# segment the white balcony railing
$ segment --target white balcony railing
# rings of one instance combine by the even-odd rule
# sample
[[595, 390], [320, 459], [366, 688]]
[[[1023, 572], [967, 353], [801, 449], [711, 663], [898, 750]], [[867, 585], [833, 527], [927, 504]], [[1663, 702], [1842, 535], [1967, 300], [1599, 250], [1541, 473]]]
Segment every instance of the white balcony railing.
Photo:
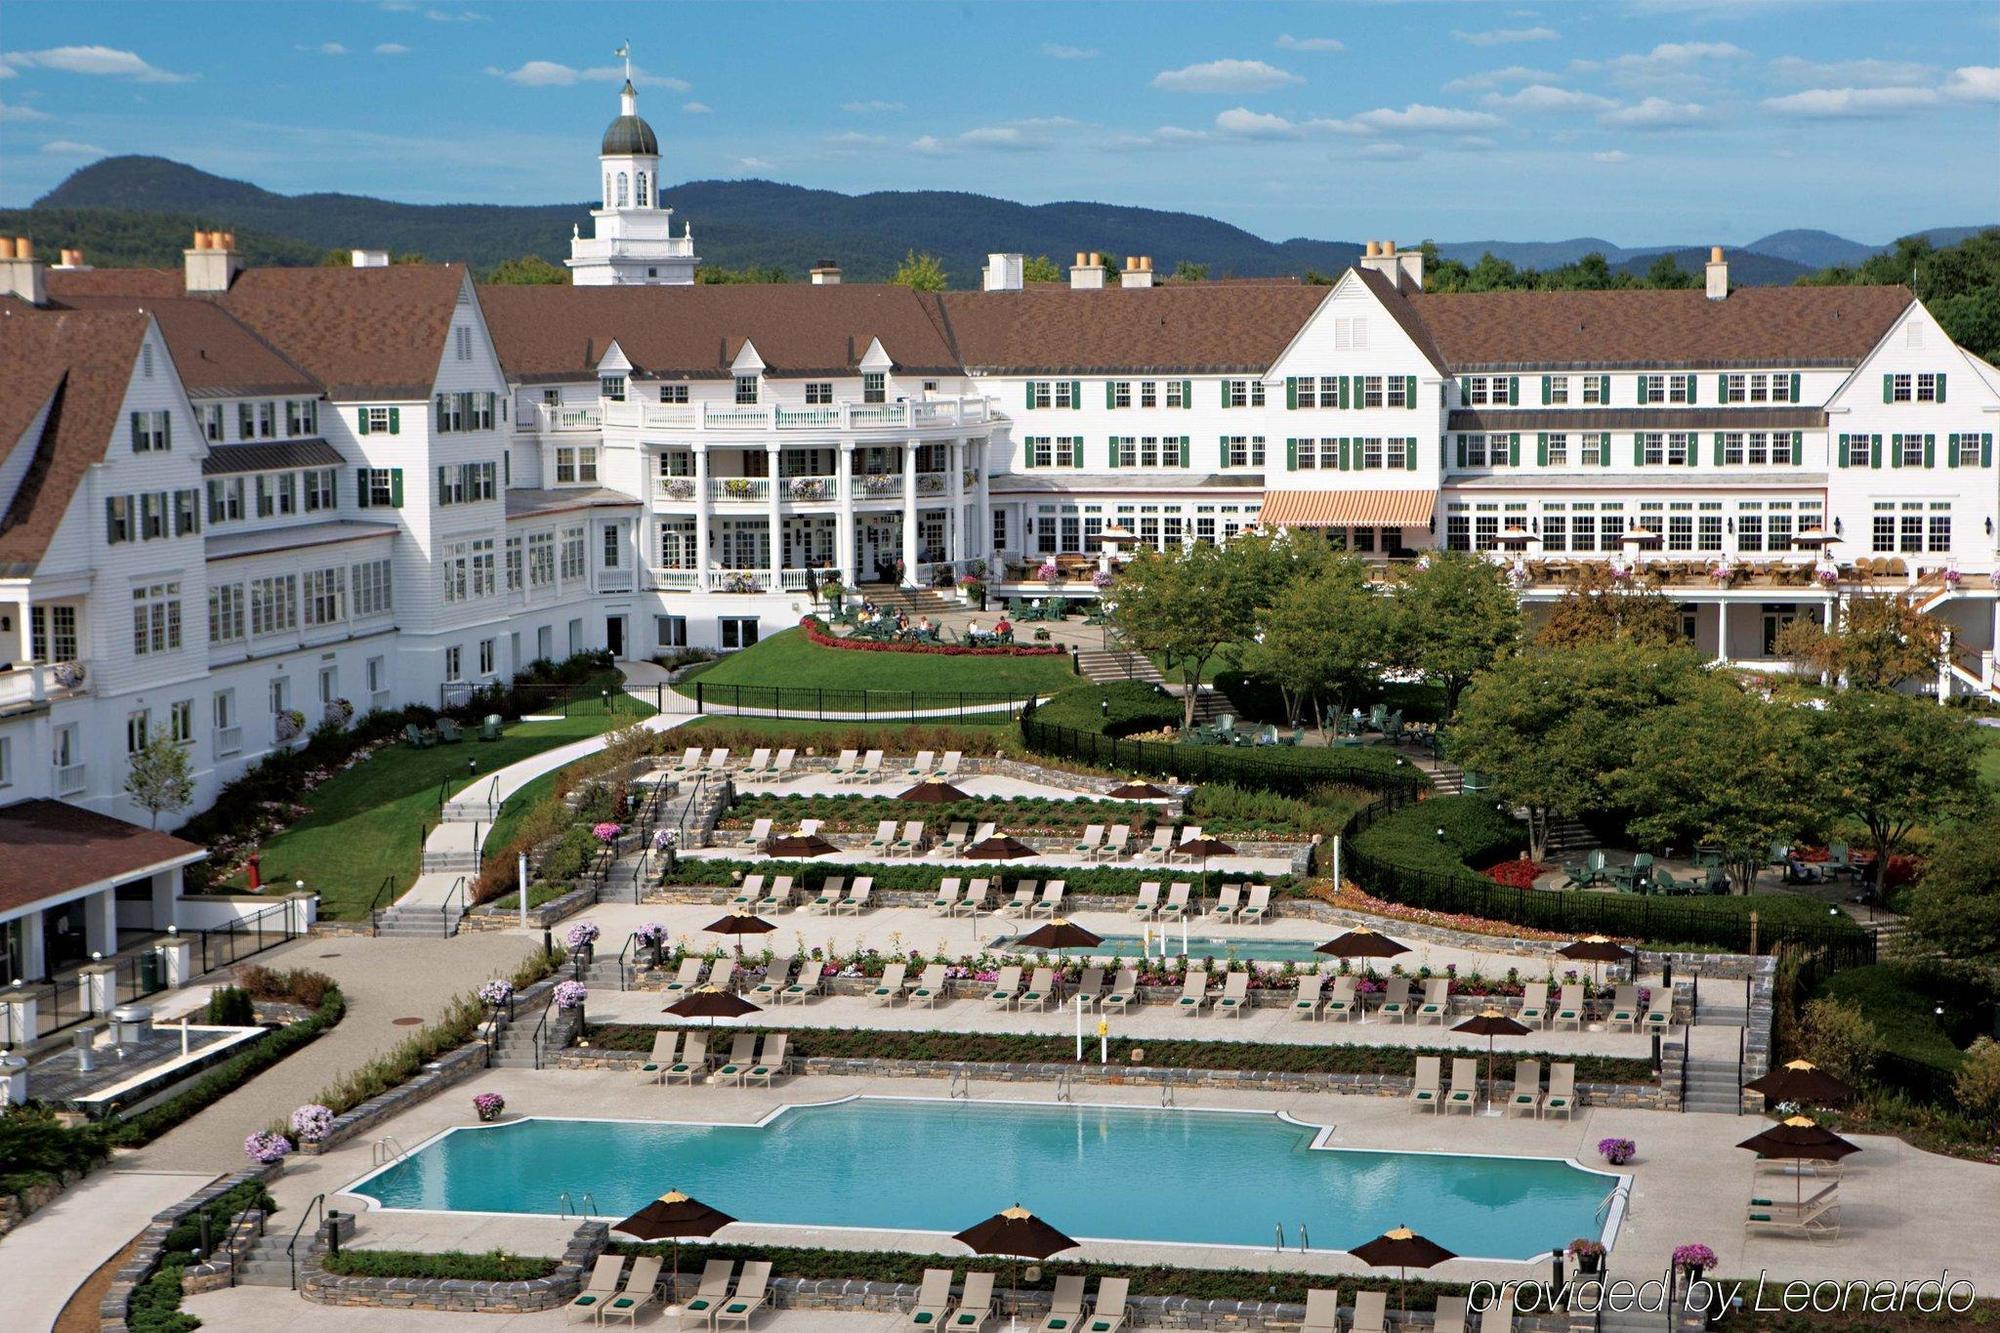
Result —
[[669, 569], [656, 567], [651, 570], [651, 579], [654, 587], [662, 589], [680, 591], [692, 591], [698, 588], [699, 572], [693, 569]]
[[831, 501], [838, 498], [838, 477], [833, 475], [801, 475], [782, 479], [783, 494], [793, 502], [806, 503]]
[[597, 591], [601, 593], [628, 592], [633, 591], [633, 571], [628, 568], [607, 568], [599, 570], [597, 580]]
[[212, 740], [214, 753], [218, 758], [231, 756], [240, 753], [242, 746], [242, 735], [240, 726], [214, 728]]
[[740, 405], [727, 403], [661, 404], [607, 402], [599, 407], [538, 404], [540, 429], [550, 432], [594, 430], [606, 426], [707, 431], [851, 431], [889, 428], [928, 429], [988, 423], [993, 415], [989, 400], [980, 395], [876, 404], [850, 402], [805, 406], [773, 404]]
[[57, 765], [54, 770], [54, 789], [57, 796], [72, 796], [84, 792], [87, 787], [87, 765], [82, 762], [65, 765]]
[[0, 707], [39, 702], [53, 698], [59, 698], [82, 692], [88, 679], [88, 664], [83, 661], [66, 661], [57, 663], [32, 663], [0, 671]]
[[712, 501], [743, 503], [767, 502], [770, 494], [770, 480], [764, 477], [739, 477], [713, 478], [709, 478], [709, 496]]

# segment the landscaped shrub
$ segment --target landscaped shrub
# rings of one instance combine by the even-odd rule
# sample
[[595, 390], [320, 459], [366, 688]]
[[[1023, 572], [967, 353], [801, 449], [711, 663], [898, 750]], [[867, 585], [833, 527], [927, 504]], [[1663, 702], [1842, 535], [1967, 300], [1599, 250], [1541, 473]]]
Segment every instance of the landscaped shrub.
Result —
[[1407, 806], [1374, 822], [1355, 838], [1355, 850], [1404, 866], [1441, 871], [1461, 870], [1470, 865], [1487, 865], [1512, 854], [1526, 845], [1526, 828], [1490, 801], [1472, 795], [1438, 798]]
[[209, 997], [205, 1018], [206, 1023], [219, 1026], [252, 1026], [255, 1022], [252, 997], [244, 990], [235, 986], [223, 986], [215, 989]]
[[163, 1239], [159, 1266], [130, 1296], [126, 1326], [133, 1333], [186, 1333], [201, 1326], [199, 1318], [180, 1312], [182, 1276], [201, 1240], [201, 1216], [208, 1216], [210, 1243], [218, 1243], [234, 1217], [247, 1209], [260, 1208], [268, 1214], [277, 1210], [275, 1201], [261, 1182], [250, 1182], [231, 1189], [178, 1223]]
[[1027, 644], [997, 645], [981, 647], [943, 642], [927, 643], [902, 640], [884, 640], [833, 636], [817, 616], [806, 615], [800, 623], [809, 641], [820, 647], [861, 651], [963, 656], [1046, 656], [1059, 654], [1066, 651], [1059, 647]]
[[299, 968], [279, 970], [256, 964], [240, 966], [236, 973], [236, 985], [254, 999], [298, 1004], [317, 1008], [337, 985], [329, 975], [313, 969]]
[[1037, 706], [1036, 718], [1044, 723], [1115, 736], [1123, 736], [1178, 725], [1182, 715], [1182, 703], [1153, 684], [1139, 681], [1126, 681], [1100, 685], [1085, 685], [1061, 691]]
[[65, 1174], [82, 1175], [101, 1163], [108, 1155], [110, 1145], [100, 1125], [64, 1126], [47, 1107], [33, 1103], [0, 1109], [0, 1193], [18, 1195], [31, 1188], [54, 1183]]
[[497, 1249], [481, 1253], [450, 1251], [433, 1253], [409, 1251], [357, 1249], [348, 1248], [337, 1256], [327, 1255], [322, 1260], [325, 1270], [336, 1275], [406, 1279], [440, 1279], [485, 1282], [514, 1282], [548, 1277], [557, 1270], [561, 1260], [549, 1257], [516, 1255]]
[[[1239, 720], [1290, 726], [1291, 720], [1286, 714], [1282, 691], [1268, 677], [1237, 671], [1217, 672], [1213, 684], [1228, 699]], [[1378, 702], [1392, 712], [1401, 711], [1404, 723], [1435, 723], [1443, 718], [1443, 692], [1438, 687], [1421, 683], [1382, 682], [1374, 689], [1354, 697], [1349, 705], [1368, 713]], [[1311, 726], [1315, 720], [1308, 715], [1299, 719]]]
[[1332, 748], [1320, 747], [1245, 747], [1196, 745], [1124, 739], [1074, 727], [1043, 723], [1039, 708], [1023, 713], [1020, 729], [1024, 745], [1035, 754], [1059, 758], [1118, 773], [1162, 775], [1194, 783], [1221, 782], [1291, 794], [1327, 784], [1347, 784], [1372, 789], [1428, 787], [1430, 779], [1387, 747]]

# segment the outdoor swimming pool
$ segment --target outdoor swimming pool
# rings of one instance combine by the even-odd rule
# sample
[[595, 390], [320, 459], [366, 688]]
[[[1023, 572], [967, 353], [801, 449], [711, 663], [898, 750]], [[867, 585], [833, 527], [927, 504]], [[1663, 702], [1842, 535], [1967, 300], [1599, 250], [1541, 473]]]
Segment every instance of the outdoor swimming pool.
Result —
[[1313, 1148], [1324, 1131], [1270, 1114], [859, 1097], [829, 1104], [785, 1108], [757, 1127], [537, 1118], [448, 1131], [348, 1189], [383, 1208], [558, 1215], [564, 1191], [579, 1204], [588, 1191], [597, 1215], [619, 1218], [674, 1188], [749, 1223], [952, 1233], [1018, 1202], [1075, 1238], [1269, 1247], [1281, 1222], [1292, 1245], [1303, 1223], [1314, 1249], [1343, 1249], [1405, 1223], [1462, 1256], [1530, 1260], [1581, 1236], [1610, 1238], [1617, 1214], [1599, 1209], [1621, 1178], [1559, 1160]]
[[[1314, 951], [1322, 940], [1272, 937], [1218, 936], [1200, 927], [1191, 927], [1187, 936], [1186, 953], [1195, 960], [1211, 957], [1221, 961], [1233, 955], [1239, 961], [1312, 963], [1317, 964], [1336, 961]], [[1145, 936], [1137, 934], [1111, 934], [1102, 936], [1101, 944], [1088, 948], [1066, 951], [1069, 955], [1139, 959], [1147, 952]], [[1182, 936], [1178, 925], [1164, 925], [1154, 931], [1151, 950], [1157, 957], [1163, 932], [1166, 938], [1168, 956], [1178, 956], [1182, 949]], [[988, 946], [997, 951], [1011, 951], [1013, 936], [997, 938]]]

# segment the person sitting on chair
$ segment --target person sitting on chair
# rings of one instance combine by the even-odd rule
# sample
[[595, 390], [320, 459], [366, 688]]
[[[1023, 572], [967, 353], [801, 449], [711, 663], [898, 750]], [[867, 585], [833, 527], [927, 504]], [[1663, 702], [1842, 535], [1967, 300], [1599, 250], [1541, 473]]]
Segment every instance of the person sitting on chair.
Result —
[[1004, 638], [1012, 635], [1013, 627], [1004, 612], [995, 624], [994, 631], [997, 636]]

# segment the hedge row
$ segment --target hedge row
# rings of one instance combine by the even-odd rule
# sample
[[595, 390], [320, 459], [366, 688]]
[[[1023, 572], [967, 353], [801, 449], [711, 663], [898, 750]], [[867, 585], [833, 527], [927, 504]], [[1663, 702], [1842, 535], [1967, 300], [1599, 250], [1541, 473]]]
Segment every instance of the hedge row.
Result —
[[1182, 717], [1181, 702], [1153, 684], [1136, 680], [1076, 687], [1055, 694], [1035, 707], [1036, 718], [1047, 724], [1115, 736], [1122, 736], [1179, 725]]
[[350, 1248], [322, 1258], [323, 1269], [334, 1275], [402, 1279], [439, 1279], [484, 1282], [515, 1282], [550, 1277], [560, 1266], [560, 1259], [543, 1256], [513, 1255], [497, 1248], [483, 1253], [355, 1249]]
[[1020, 728], [1025, 746], [1034, 752], [1117, 772], [1159, 775], [1197, 783], [1225, 783], [1295, 795], [1320, 785], [1352, 785], [1372, 790], [1428, 788], [1429, 778], [1388, 747], [1258, 747], [1200, 746], [1158, 741], [1131, 740], [1042, 721], [1040, 708], [1024, 710]]
[[259, 1208], [270, 1214], [278, 1207], [262, 1182], [251, 1181], [233, 1188], [186, 1217], [169, 1232], [162, 1242], [160, 1266], [131, 1292], [126, 1327], [133, 1333], [186, 1333], [201, 1326], [201, 1320], [181, 1312], [183, 1274], [201, 1240], [200, 1217], [207, 1215], [211, 1243], [220, 1242], [234, 1216], [248, 1209]]

